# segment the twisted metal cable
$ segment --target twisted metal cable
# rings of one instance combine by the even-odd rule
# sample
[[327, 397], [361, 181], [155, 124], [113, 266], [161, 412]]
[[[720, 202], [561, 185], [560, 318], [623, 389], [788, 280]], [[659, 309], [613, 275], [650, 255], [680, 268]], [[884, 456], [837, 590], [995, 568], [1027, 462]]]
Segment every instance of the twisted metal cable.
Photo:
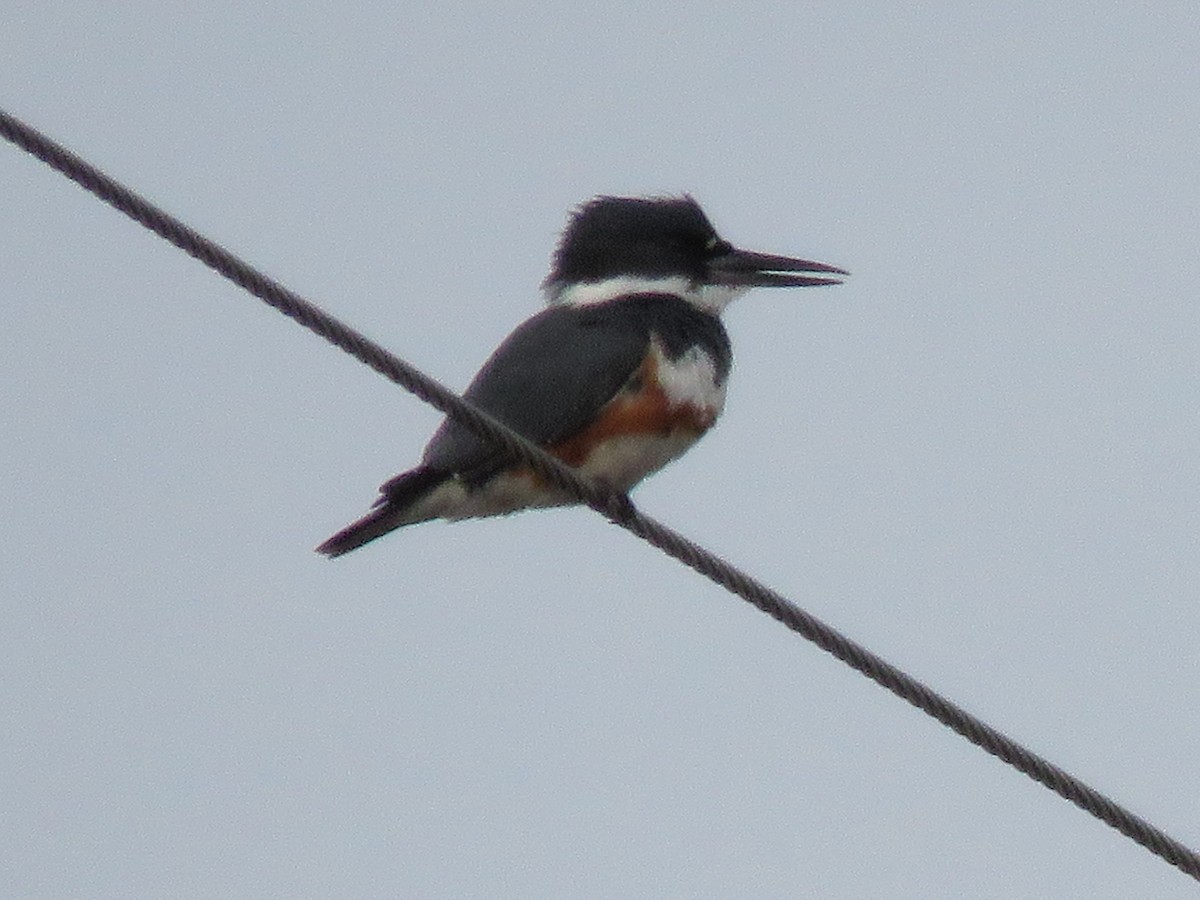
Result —
[[444, 413], [453, 416], [565, 492], [746, 601], [990, 753], [1112, 827], [1200, 882], [1200, 854], [1007, 736], [699, 545], [636, 509], [626, 495], [581, 479], [575, 471], [425, 374], [246, 263], [20, 120], [0, 109], [0, 134], [158, 235]]

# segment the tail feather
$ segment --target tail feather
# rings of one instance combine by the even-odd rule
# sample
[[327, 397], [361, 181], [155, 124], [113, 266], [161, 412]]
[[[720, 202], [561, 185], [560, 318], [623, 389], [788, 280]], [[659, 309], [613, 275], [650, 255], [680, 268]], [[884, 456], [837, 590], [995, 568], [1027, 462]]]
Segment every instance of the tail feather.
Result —
[[366, 515], [335, 534], [316, 548], [316, 552], [323, 554], [331, 558], [343, 555], [400, 527], [423, 520], [428, 517], [414, 517], [413, 506], [446, 480], [446, 473], [424, 468], [419, 468], [390, 480], [381, 487], [381, 494], [372, 510]]

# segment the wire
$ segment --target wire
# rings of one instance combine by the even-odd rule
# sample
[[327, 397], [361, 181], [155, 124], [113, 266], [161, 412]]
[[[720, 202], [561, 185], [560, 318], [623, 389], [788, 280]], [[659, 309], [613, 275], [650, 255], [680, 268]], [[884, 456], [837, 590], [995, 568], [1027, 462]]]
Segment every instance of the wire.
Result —
[[7, 112], [0, 110], [0, 134], [136, 221], [447, 415], [453, 416], [565, 492], [746, 601], [995, 756], [1081, 808], [1200, 882], [1200, 855], [1067, 772], [1013, 740], [717, 556], [636, 509], [626, 495], [581, 479], [576, 472], [425, 374], [251, 266]]

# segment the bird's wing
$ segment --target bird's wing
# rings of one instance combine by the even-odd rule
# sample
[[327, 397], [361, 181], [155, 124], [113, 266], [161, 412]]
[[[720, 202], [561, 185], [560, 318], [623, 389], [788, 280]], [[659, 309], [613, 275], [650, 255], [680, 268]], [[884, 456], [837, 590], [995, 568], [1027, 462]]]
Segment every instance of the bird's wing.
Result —
[[[592, 308], [555, 306], [545, 309], [522, 324], [499, 346], [463, 393], [466, 399], [540, 446], [563, 440], [585, 427], [617, 393], [642, 362], [650, 343], [650, 326], [644, 315], [624, 315], [612, 306]], [[423, 467], [459, 475], [479, 484], [505, 464], [504, 456], [466, 427], [448, 417], [434, 435], [425, 451]]]

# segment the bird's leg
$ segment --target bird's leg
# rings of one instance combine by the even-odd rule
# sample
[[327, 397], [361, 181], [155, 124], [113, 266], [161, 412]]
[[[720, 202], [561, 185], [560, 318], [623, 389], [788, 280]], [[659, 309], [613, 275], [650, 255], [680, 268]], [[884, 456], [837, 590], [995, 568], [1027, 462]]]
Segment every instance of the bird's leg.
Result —
[[606, 479], [600, 478], [595, 482], [604, 495], [600, 503], [593, 504], [593, 508], [600, 512], [616, 524], [626, 524], [637, 515], [637, 509], [628, 493], [619, 489]]

